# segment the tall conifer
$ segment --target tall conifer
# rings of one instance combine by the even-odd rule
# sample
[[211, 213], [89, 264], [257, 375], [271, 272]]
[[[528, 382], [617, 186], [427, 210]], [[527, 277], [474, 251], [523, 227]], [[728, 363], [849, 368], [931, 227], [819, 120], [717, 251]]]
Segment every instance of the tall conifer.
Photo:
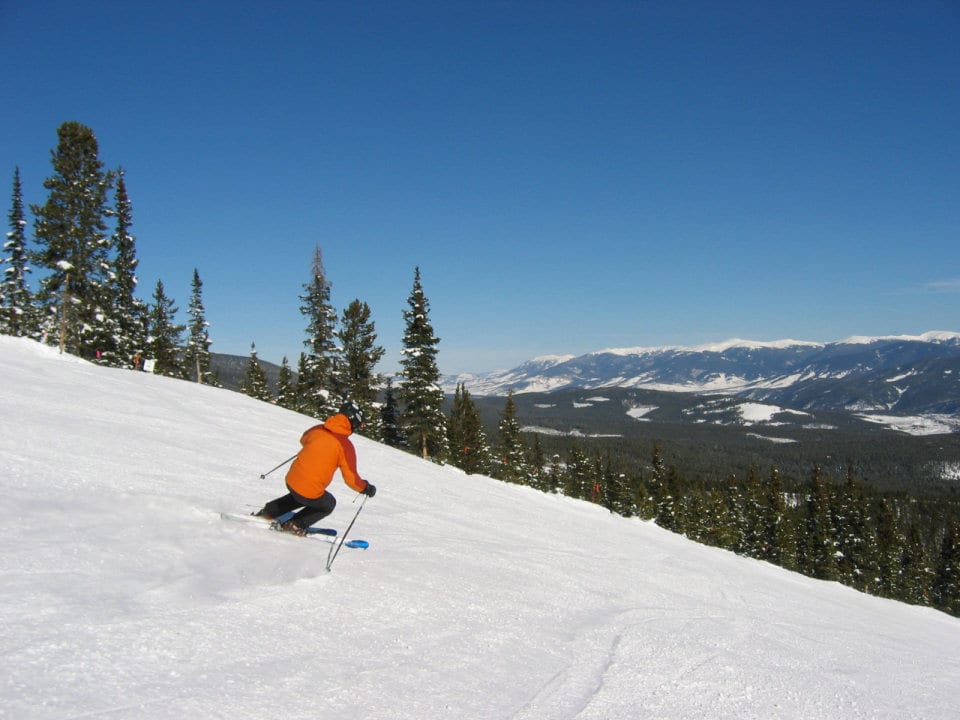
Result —
[[323, 418], [336, 412], [342, 400], [340, 389], [336, 387], [339, 359], [335, 336], [337, 315], [330, 301], [331, 283], [327, 280], [320, 247], [316, 245], [311, 267], [311, 280], [303, 286], [307, 293], [301, 297], [301, 312], [308, 320], [304, 345], [308, 348], [299, 372], [298, 390], [301, 394], [299, 399], [302, 411], [317, 418]]
[[136, 253], [135, 239], [132, 233], [132, 207], [126, 187], [124, 170], [120, 169], [117, 174], [114, 208], [116, 223], [112, 243], [115, 255], [112, 261], [112, 281], [108, 293], [111, 297], [111, 322], [116, 338], [116, 356], [110, 363], [122, 367], [135, 367], [146, 351], [147, 331], [147, 305], [135, 295], [138, 285], [136, 271], [138, 264]]
[[154, 373], [185, 380], [186, 374], [182, 364], [181, 339], [185, 327], [175, 323], [175, 316], [178, 309], [174, 304], [174, 300], [166, 296], [162, 281], [158, 280], [154, 295], [154, 302], [149, 311], [149, 334], [147, 348], [147, 355], [154, 360]]
[[823, 476], [821, 467], [817, 464], [812, 471], [807, 497], [801, 570], [805, 574], [819, 579], [832, 580], [837, 579], [836, 533], [833, 526], [831, 510], [832, 493], [829, 486]]
[[252, 342], [250, 355], [245, 373], [241, 383], [241, 391], [246, 394], [257, 399], [268, 402], [272, 399], [268, 383], [266, 374], [259, 362], [255, 346]]
[[954, 615], [960, 615], [960, 522], [953, 520], [948, 523], [940, 545], [936, 568], [936, 573], [933, 579], [933, 593], [935, 606]]
[[490, 451], [479, 412], [466, 387], [462, 383], [457, 385], [447, 428], [451, 463], [470, 474], [478, 473], [482, 475], [490, 471]]
[[277, 400], [277, 404], [282, 407], [293, 410], [296, 410], [296, 384], [287, 357], [283, 355], [278, 375]]
[[391, 378], [387, 378], [386, 383], [383, 402], [380, 412], [382, 441], [390, 447], [401, 448], [407, 448], [406, 438], [401, 427], [401, 413], [394, 390]]
[[401, 365], [402, 385], [399, 392], [403, 406], [402, 425], [411, 449], [423, 457], [442, 462], [447, 455], [446, 419], [443, 408], [444, 393], [439, 384], [440, 374], [436, 362], [438, 339], [435, 335], [429, 319], [429, 303], [422, 288], [420, 269], [416, 267], [414, 285], [408, 300], [409, 309], [404, 311], [406, 326], [404, 335]]
[[109, 266], [110, 238], [106, 235], [107, 195], [112, 183], [112, 173], [106, 172], [99, 158], [98, 143], [91, 129], [76, 122], [65, 122], [58, 130], [59, 143], [52, 153], [53, 174], [43, 183], [49, 194], [45, 205], [31, 207], [35, 218], [36, 262], [49, 273], [40, 282], [38, 299], [45, 312], [42, 319], [45, 329], [56, 339], [61, 350], [92, 358], [100, 348], [96, 346], [108, 336], [103, 321], [109, 317], [108, 298], [105, 288], [106, 273]]
[[27, 261], [28, 254], [26, 245], [24, 208], [19, 168], [14, 169], [11, 209], [8, 216], [10, 231], [7, 233], [0, 262], [2, 273], [0, 280], [0, 332], [16, 336], [28, 336], [33, 334], [33, 308], [26, 277], [31, 271]]
[[381, 438], [381, 431], [379, 419], [373, 412], [374, 404], [383, 378], [376, 371], [376, 366], [386, 352], [382, 346], [377, 345], [377, 336], [369, 305], [355, 299], [343, 312], [340, 328], [335, 334], [340, 343], [341, 363], [341, 371], [339, 377], [343, 394], [359, 406], [368, 420], [360, 432], [368, 437]]
[[498, 438], [496, 454], [497, 462], [495, 476], [506, 481], [519, 484], [529, 484], [530, 470], [526, 458], [526, 445], [522, 436], [516, 413], [516, 405], [511, 391], [508, 395], [498, 427]]
[[205, 317], [205, 310], [202, 298], [202, 283], [197, 269], [195, 267], [192, 282], [192, 291], [188, 314], [191, 318], [188, 326], [189, 336], [184, 355], [184, 363], [190, 379], [202, 384], [212, 384], [210, 345], [212, 344], [209, 335], [209, 325]]

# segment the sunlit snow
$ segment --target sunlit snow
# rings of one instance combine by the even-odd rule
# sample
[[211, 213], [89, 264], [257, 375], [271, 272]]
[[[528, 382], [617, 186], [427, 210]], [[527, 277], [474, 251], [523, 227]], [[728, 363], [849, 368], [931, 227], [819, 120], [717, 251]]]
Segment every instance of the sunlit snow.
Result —
[[[299, 435], [313, 420], [234, 393], [137, 372], [100, 368], [24, 340], [0, 337], [0, 494], [4, 499], [0, 593], [2, 632], [0, 716], [18, 720], [244, 718], [403, 720], [634, 720], [638, 718], [954, 718], [960, 703], [960, 620], [932, 610], [885, 600], [693, 543], [646, 522], [611, 515], [601, 507], [454, 471], [358, 437], [359, 471], [379, 487], [358, 518], [351, 535], [370, 541], [369, 550], [345, 550], [327, 574], [325, 544], [221, 521], [220, 511], [247, 512], [283, 491], [281, 471], [262, 480], [259, 475], [296, 451]], [[342, 531], [357, 510], [353, 495], [338, 478], [332, 487], [340, 503], [326, 523]]]

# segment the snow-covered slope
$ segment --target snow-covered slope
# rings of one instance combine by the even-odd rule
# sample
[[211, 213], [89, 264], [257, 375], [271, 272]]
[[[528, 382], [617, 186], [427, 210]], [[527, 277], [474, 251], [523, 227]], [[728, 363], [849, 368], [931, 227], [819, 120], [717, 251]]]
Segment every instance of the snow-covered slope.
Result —
[[[960, 620], [929, 610], [882, 600], [689, 542], [647, 523], [612, 516], [595, 506], [461, 474], [358, 438], [361, 472], [380, 488], [358, 518], [353, 535], [370, 540], [370, 550], [343, 550], [331, 573], [324, 572], [325, 545], [219, 520], [220, 510], [248, 511], [282, 490], [282, 470], [261, 481], [259, 475], [293, 453], [309, 419], [232, 393], [134, 372], [106, 369], [60, 356], [28, 341], [0, 337], [0, 494], [3, 498], [0, 575], [0, 718], [353, 718], [374, 719], [479, 718], [523, 720], [678, 718], [947, 718], [960, 708]], [[355, 512], [351, 494], [338, 479], [333, 487], [340, 503], [329, 523], [342, 529]]]

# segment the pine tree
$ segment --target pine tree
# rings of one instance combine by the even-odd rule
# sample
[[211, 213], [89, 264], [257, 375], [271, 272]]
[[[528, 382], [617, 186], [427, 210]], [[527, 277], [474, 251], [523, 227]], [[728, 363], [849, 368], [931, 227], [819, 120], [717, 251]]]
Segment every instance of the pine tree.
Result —
[[185, 379], [186, 375], [181, 362], [181, 335], [186, 327], [175, 324], [175, 316], [178, 309], [174, 305], [174, 300], [166, 296], [162, 281], [158, 280], [154, 295], [154, 302], [149, 311], [149, 334], [147, 344], [147, 354], [154, 359], [154, 373], [176, 378]]
[[873, 562], [870, 571], [872, 582], [868, 587], [869, 591], [883, 597], [896, 598], [900, 584], [901, 565], [905, 544], [905, 538], [901, 530], [895, 500], [885, 497], [881, 499], [877, 513], [877, 522], [875, 546], [872, 557]]
[[796, 533], [792, 520], [792, 515], [788, 510], [779, 473], [776, 467], [773, 467], [763, 485], [763, 520], [762, 537], [764, 545], [764, 558], [789, 570], [795, 570], [797, 561]]
[[710, 545], [715, 544], [715, 529], [710, 511], [709, 496], [703, 482], [697, 482], [687, 492], [686, 512], [689, 516], [686, 525], [686, 536], [690, 539], [700, 543]]
[[296, 377], [296, 387], [294, 405], [293, 409], [300, 413], [311, 415], [313, 414], [312, 394], [312, 381], [309, 376], [307, 355], [301, 351], [298, 361]]
[[654, 519], [659, 526], [675, 531], [678, 525], [675, 504], [675, 491], [673, 481], [676, 477], [677, 473], [668, 471], [663, 460], [661, 449], [659, 445], [655, 445], [652, 451], [651, 461], [652, 469], [652, 475], [648, 484], [655, 506]]
[[387, 446], [398, 448], [407, 448], [406, 439], [403, 433], [400, 422], [401, 414], [394, 391], [391, 378], [387, 378], [384, 393], [384, 398], [380, 413], [382, 440]]
[[453, 405], [447, 427], [451, 462], [469, 474], [485, 474], [489, 472], [491, 460], [489, 448], [479, 411], [466, 388], [463, 384], [458, 384], [454, 396]]
[[277, 405], [292, 410], [296, 410], [297, 395], [295, 381], [287, 358], [285, 355], [282, 359], [278, 375]]
[[109, 262], [110, 240], [106, 233], [107, 195], [112, 183], [112, 173], [105, 172], [99, 157], [97, 140], [90, 129], [76, 122], [66, 122], [58, 130], [59, 143], [52, 155], [54, 174], [43, 183], [49, 194], [46, 204], [31, 207], [35, 218], [36, 263], [49, 272], [41, 281], [37, 297], [45, 311], [42, 321], [46, 330], [55, 333], [61, 351], [90, 358], [95, 357], [108, 333], [103, 321], [109, 317], [105, 284]]
[[625, 475], [613, 471], [610, 458], [607, 457], [605, 463], [605, 478], [604, 487], [606, 491], [605, 496], [605, 505], [610, 511], [626, 517], [631, 517], [636, 514], [632, 490]]
[[135, 239], [131, 233], [132, 221], [132, 207], [126, 188], [124, 171], [120, 169], [117, 174], [114, 212], [116, 219], [116, 225], [111, 245], [116, 252], [112, 262], [112, 281], [108, 288], [111, 299], [110, 315], [112, 328], [115, 335], [115, 356], [110, 362], [116, 366], [138, 369], [147, 344], [147, 308], [144, 302], [135, 296], [138, 283], [136, 272], [138, 261], [136, 256]]
[[834, 523], [838, 533], [838, 579], [843, 583], [862, 591], [867, 590], [870, 584], [870, 568], [873, 564], [869, 556], [875, 547], [875, 541], [869, 526], [870, 515], [865, 490], [856, 479], [852, 462], [848, 463], [846, 484], [838, 495], [834, 510]]
[[324, 418], [337, 412], [342, 401], [342, 389], [336, 386], [336, 377], [339, 370], [339, 354], [335, 339], [337, 314], [330, 301], [331, 283], [327, 280], [320, 247], [316, 245], [313, 257], [310, 282], [303, 286], [307, 293], [301, 297], [301, 313], [309, 320], [306, 331], [307, 337], [304, 343], [308, 351], [298, 373], [298, 387], [301, 410], [317, 418]]
[[209, 328], [209, 324], [206, 320], [202, 296], [202, 283], [197, 269], [193, 269], [192, 292], [188, 313], [191, 319], [188, 327], [189, 335], [184, 355], [185, 365], [191, 379], [200, 384], [212, 384], [211, 362]]
[[382, 433], [379, 421], [373, 411], [378, 391], [384, 379], [376, 371], [376, 366], [382, 358], [385, 352], [384, 348], [376, 344], [377, 335], [369, 306], [355, 299], [343, 312], [340, 329], [335, 335], [340, 342], [341, 354], [341, 369], [340, 380], [345, 397], [350, 399], [360, 407], [367, 421], [360, 432], [367, 437], [380, 438]]
[[402, 384], [399, 393], [403, 408], [401, 423], [410, 447], [422, 457], [442, 462], [447, 455], [446, 428], [446, 419], [443, 408], [444, 393], [439, 384], [440, 376], [436, 361], [438, 340], [429, 320], [429, 302], [422, 289], [420, 269], [416, 267], [414, 285], [408, 300], [409, 309], [404, 311], [406, 325], [403, 342], [401, 365]]
[[590, 486], [589, 502], [597, 504], [605, 504], [606, 492], [606, 476], [603, 461], [598, 453], [592, 460], [590, 468]]
[[960, 615], [960, 523], [954, 520], [948, 523], [941, 542], [932, 591], [934, 606], [953, 615]]
[[498, 462], [495, 477], [510, 482], [520, 484], [529, 484], [530, 470], [526, 460], [526, 445], [522, 436], [516, 414], [516, 407], [511, 390], [508, 396], [498, 427], [497, 460]]
[[821, 467], [816, 465], [812, 473], [807, 498], [800, 570], [806, 575], [820, 579], [835, 580], [837, 576], [836, 563], [836, 534], [832, 525], [831, 508], [832, 499], [830, 489], [823, 477]]
[[561, 456], [556, 452], [551, 458], [549, 469], [547, 475], [547, 484], [545, 491], [551, 493], [555, 493], [559, 492], [562, 486], [564, 469], [561, 460]]
[[251, 343], [251, 349], [250, 356], [244, 376], [241, 382], [241, 391], [245, 394], [257, 399], [268, 402], [272, 400], [271, 394], [265, 372], [258, 361], [255, 343]]
[[10, 230], [7, 234], [0, 263], [2, 274], [0, 278], [0, 333], [16, 336], [30, 336], [34, 334], [33, 309], [26, 277], [31, 271], [27, 261], [27, 252], [25, 232], [26, 221], [24, 215], [20, 175], [18, 166], [14, 171], [11, 209], [8, 215]]
[[585, 499], [589, 497], [591, 485], [590, 461], [581, 448], [575, 445], [569, 450], [563, 487], [565, 496], [580, 499]]
[[741, 489], [741, 529], [742, 533], [741, 548], [742, 554], [762, 560], [766, 554], [765, 521], [763, 492], [759, 472], [756, 466], [750, 466], [745, 483]]
[[544, 451], [541, 444], [539, 435], [534, 434], [533, 441], [533, 445], [528, 456], [529, 478], [531, 486], [541, 490], [545, 490], [547, 485], [546, 476], [546, 459]]
[[[730, 496], [725, 486], [719, 486], [708, 489], [704, 488], [694, 495], [702, 495], [701, 499], [694, 503], [694, 510], [705, 513], [705, 519], [700, 522], [701, 527], [698, 532], [708, 539], [708, 544], [731, 550], [738, 546], [740, 539], [736, 513], [732, 512], [730, 505]], [[692, 518], [688, 518], [687, 525], [688, 531], [697, 528]]]
[[901, 586], [898, 593], [898, 598], [908, 603], [920, 605], [928, 605], [931, 601], [930, 595], [932, 576], [932, 571], [928, 560], [919, 525], [915, 522], [910, 525], [907, 535], [901, 565], [902, 569], [901, 580]]

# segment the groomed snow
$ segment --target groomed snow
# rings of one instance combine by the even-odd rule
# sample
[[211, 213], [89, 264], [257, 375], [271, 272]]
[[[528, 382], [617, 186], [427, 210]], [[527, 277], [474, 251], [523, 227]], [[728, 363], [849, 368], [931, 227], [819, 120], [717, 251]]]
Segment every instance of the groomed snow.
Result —
[[[954, 718], [960, 705], [960, 620], [934, 611], [879, 599], [686, 541], [651, 524], [611, 515], [597, 506], [457, 472], [358, 438], [360, 471], [380, 488], [357, 519], [353, 535], [371, 541], [370, 550], [344, 550], [328, 575], [325, 545], [219, 520], [219, 511], [248, 511], [282, 491], [282, 470], [261, 481], [260, 474], [291, 455], [311, 419], [229, 392], [149, 375], [66, 360], [29, 341], [0, 337], [0, 494], [3, 498], [0, 573], [0, 717], [15, 719], [134, 718], [145, 720], [204, 718], [603, 720], [646, 718]], [[342, 530], [358, 508], [339, 478], [333, 487], [340, 504], [328, 523]]]

